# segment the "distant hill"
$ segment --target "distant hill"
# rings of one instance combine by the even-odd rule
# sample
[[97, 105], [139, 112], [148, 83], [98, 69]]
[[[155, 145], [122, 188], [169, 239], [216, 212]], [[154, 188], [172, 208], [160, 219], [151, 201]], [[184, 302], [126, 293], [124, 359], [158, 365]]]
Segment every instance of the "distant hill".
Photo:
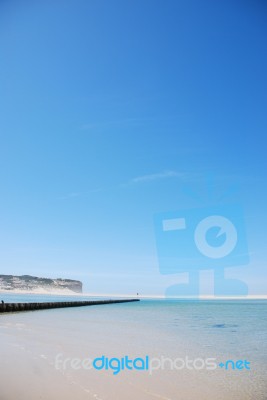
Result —
[[0, 275], [0, 291], [14, 291], [37, 292], [35, 293], [41, 292], [45, 293], [66, 292], [82, 293], [82, 282], [76, 280], [66, 279], [60, 279], [62, 278], [54, 279], [43, 278], [27, 275], [18, 276], [8, 275]]

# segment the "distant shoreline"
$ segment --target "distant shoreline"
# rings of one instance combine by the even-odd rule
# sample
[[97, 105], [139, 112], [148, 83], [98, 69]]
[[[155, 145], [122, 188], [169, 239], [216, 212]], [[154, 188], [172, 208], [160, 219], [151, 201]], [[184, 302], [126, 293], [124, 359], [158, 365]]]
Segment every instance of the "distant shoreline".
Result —
[[85, 297], [90, 297], [129, 298], [159, 300], [209, 300], [213, 301], [218, 300], [267, 300], [267, 295], [259, 295], [237, 296], [222, 296], [218, 297], [210, 296], [203, 296], [195, 297], [191, 296], [175, 297], [166, 297], [163, 295], [144, 295], [122, 294], [98, 293], [79, 293], [73, 292], [67, 289], [63, 289], [59, 291], [48, 291], [41, 289], [37, 289], [32, 291], [18, 290], [10, 290], [0, 291], [0, 295], [14, 294], [15, 295], [33, 295], [56, 296], [62, 296]]
[[49, 295], [76, 296], [82, 296], [85, 294], [81, 293], [78, 293], [71, 291], [67, 289], [63, 289], [58, 291], [52, 291], [54, 290], [49, 291], [41, 289], [37, 289], [35, 290], [30, 291], [22, 290], [0, 290], [0, 294], [19, 294], [32, 295], [30, 294], [39, 295]]

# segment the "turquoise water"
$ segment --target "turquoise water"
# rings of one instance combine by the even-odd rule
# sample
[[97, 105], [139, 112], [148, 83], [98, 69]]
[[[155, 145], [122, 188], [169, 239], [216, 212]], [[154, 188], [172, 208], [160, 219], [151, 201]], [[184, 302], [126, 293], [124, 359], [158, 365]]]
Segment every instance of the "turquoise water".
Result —
[[[176, 337], [185, 337], [193, 342], [195, 347], [198, 347], [198, 353], [210, 352], [218, 354], [224, 353], [249, 357], [267, 364], [267, 300], [218, 300], [214, 301], [208, 300], [143, 300], [137, 303], [103, 306], [90, 310], [86, 308], [80, 308], [74, 311], [70, 309], [56, 311], [63, 320], [71, 314], [73, 320], [77, 319], [77, 327], [82, 318], [90, 319], [91, 314], [95, 317], [95, 313], [112, 326], [118, 326], [135, 321], [135, 325], [142, 329], [153, 329], [158, 335], [168, 333], [174, 349]], [[0, 299], [6, 302], [24, 302], [96, 300], [101, 297], [75, 296], [27, 295], [25, 294], [1, 294]]]
[[[116, 395], [117, 385], [126, 385], [122, 398], [127, 398], [129, 390], [134, 395], [133, 385], [144, 391], [153, 391], [158, 398], [192, 400], [196, 399], [267, 400], [267, 300], [220, 300], [215, 301], [207, 300], [143, 300], [138, 302], [75, 308], [57, 309], [0, 315], [0, 333], [3, 342], [26, 349], [23, 359], [31, 354], [33, 364], [39, 358], [46, 360], [52, 372], [55, 358], [60, 353], [62, 357], [71, 358], [99, 357], [104, 354], [110, 357], [120, 357], [126, 355], [133, 357], [143, 357], [147, 355], [151, 357], [192, 358], [215, 358], [217, 363], [229, 360], [247, 360], [251, 367], [251, 371], [227, 371], [218, 369], [214, 371], [156, 371], [153, 376], [133, 374], [125, 379], [126, 375], [121, 374], [116, 381], [112, 375], [93, 375], [93, 372], [68, 370], [68, 378], [91, 390], [96, 378], [101, 380], [95, 392], [99, 394], [99, 398], [110, 399], [119, 399]], [[70, 296], [59, 296], [21, 295], [9, 294], [1, 297], [6, 301], [46, 301], [92, 299], [92, 297]], [[103, 392], [107, 381], [114, 386], [114, 396]], [[174, 394], [181, 389], [188, 394], [180, 397]]]

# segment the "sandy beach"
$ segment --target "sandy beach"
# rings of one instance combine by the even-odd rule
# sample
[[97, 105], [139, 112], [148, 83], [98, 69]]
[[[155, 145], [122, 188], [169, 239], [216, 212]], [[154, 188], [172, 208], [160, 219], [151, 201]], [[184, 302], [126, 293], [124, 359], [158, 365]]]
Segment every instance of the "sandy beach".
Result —
[[[0, 374], [1, 392], [1, 400], [33, 400], [38, 399], [51, 400], [55, 398], [64, 399], [94, 399], [101, 400], [136, 399], [190, 400], [225, 399], [232, 400], [266, 399], [266, 373], [264, 369], [264, 353], [266, 349], [263, 339], [264, 332], [257, 344], [262, 355], [259, 359], [248, 347], [252, 345], [250, 336], [243, 333], [243, 339], [249, 341], [237, 350], [235, 346], [224, 346], [229, 340], [239, 342], [236, 332], [230, 332], [234, 328], [222, 330], [214, 328], [214, 332], [203, 329], [203, 317], [208, 323], [210, 316], [209, 306], [203, 308], [202, 321], [197, 328], [194, 314], [199, 311], [196, 305], [189, 307], [170, 304], [156, 304], [148, 301], [144, 303], [97, 306], [80, 309], [49, 310], [2, 315], [0, 321], [0, 353], [2, 361]], [[159, 357], [171, 358], [180, 357], [188, 357], [192, 359], [210, 357], [238, 358], [245, 357], [255, 362], [251, 371], [224, 371], [219, 368], [212, 370], [203, 369], [193, 370], [186, 369], [172, 370], [167, 368], [150, 371], [138, 370], [124, 370], [115, 375], [112, 370], [80, 369], [73, 368], [72, 361], [104, 356], [110, 358], [114, 357], [119, 358], [127, 355], [132, 358], [149, 356], [150, 360]], [[227, 318], [223, 310], [219, 319], [231, 326], [231, 316]], [[235, 330], [242, 329], [242, 319]], [[180, 313], [184, 316], [179, 324]], [[241, 307], [243, 314], [247, 308]], [[235, 348], [236, 355], [231, 352]], [[231, 314], [237, 311], [232, 309]]]

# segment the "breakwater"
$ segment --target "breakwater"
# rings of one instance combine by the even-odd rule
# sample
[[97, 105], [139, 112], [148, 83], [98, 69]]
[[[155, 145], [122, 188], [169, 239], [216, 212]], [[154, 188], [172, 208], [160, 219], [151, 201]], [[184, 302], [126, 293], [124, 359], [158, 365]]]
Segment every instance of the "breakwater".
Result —
[[3, 303], [5, 302], [0, 303], [0, 313], [13, 312], [32, 311], [36, 310], [53, 309], [57, 308], [78, 307], [98, 305], [108, 304], [121, 303], [140, 301], [139, 299], [117, 299], [119, 300], [113, 299], [115, 300], [103, 300], [81, 301], [55, 302], [45, 302], [23, 303]]

